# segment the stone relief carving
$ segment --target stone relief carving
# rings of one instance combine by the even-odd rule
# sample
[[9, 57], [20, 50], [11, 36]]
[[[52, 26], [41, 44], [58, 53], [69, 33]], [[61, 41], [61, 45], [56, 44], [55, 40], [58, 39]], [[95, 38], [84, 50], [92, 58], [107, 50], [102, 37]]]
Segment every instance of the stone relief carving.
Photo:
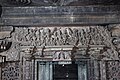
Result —
[[19, 55], [20, 57], [19, 53], [20, 55], [20, 47], [19, 43], [17, 43], [13, 42], [9, 50], [8, 50], [4, 52], [0, 53], [1, 56], [5, 56], [6, 57], [6, 61], [15, 61], [19, 60]]
[[[23, 77], [23, 80], [30, 79], [32, 78], [30, 76], [33, 74], [27, 72], [32, 72], [31, 67], [32, 69], [33, 62], [32, 64], [32, 59], [37, 58], [39, 58], [43, 60], [45, 59], [54, 60], [52, 61], [59, 60], [72, 60], [74, 56], [74, 58], [80, 58], [81, 55], [85, 57], [86, 56], [92, 59], [103, 60], [118, 60], [118, 53], [117, 48], [113, 43], [113, 39], [109, 30], [108, 29], [108, 28], [100, 26], [88, 26], [84, 27], [14, 27], [14, 31], [11, 35], [11, 37], [4, 39], [12, 42], [10, 49], [4, 52], [0, 53], [0, 55], [5, 56], [7, 61], [16, 61], [20, 60], [20, 64], [21, 64], [23, 68], [23, 72], [27, 71]], [[103, 63], [99, 64], [102, 65], [102, 64]], [[103, 69], [102, 67], [101, 69]], [[65, 47], [66, 46], [68, 47]], [[104, 71], [103, 72], [104, 74]]]
[[[117, 59], [118, 59], [118, 53], [116, 49], [116, 48], [112, 42], [113, 39], [110, 33], [107, 28], [99, 27], [100, 28], [99, 31], [104, 39], [104, 44], [111, 49], [107, 49], [106, 53], [109, 55], [109, 58], [114, 59], [112, 58]], [[112, 53], [112, 54], [111, 55], [111, 53]]]
[[111, 32], [113, 39], [112, 41], [114, 45], [116, 47], [119, 54], [118, 55], [120, 59], [120, 25], [118, 23], [117, 25], [113, 25], [111, 26], [111, 30], [112, 34]]
[[9, 34], [13, 31], [13, 27], [11, 26], [0, 26], [0, 39], [4, 39], [12, 36]]
[[120, 67], [120, 61], [109, 61], [105, 63], [107, 64], [106, 69], [107, 74], [110, 74], [108, 75], [107, 75], [107, 79], [112, 80], [119, 80], [120, 78], [120, 69], [119, 71]]
[[71, 61], [72, 60], [71, 53], [70, 51], [64, 51], [60, 50], [62, 51], [58, 51], [54, 53], [53, 57], [53, 61], [63, 61], [61, 60], [66, 61], [68, 61], [66, 60]]
[[[110, 59], [114, 59], [112, 58], [118, 59], [118, 52], [117, 52], [115, 47], [112, 42], [112, 38], [110, 33], [107, 28], [105, 28], [101, 26], [90, 26], [88, 27], [15, 27], [15, 31], [12, 35], [15, 37], [12, 37], [12, 40], [17, 42], [21, 44], [21, 46], [53, 46], [70, 45], [78, 46], [83, 45], [106, 45], [104, 46], [109, 47], [106, 51], [102, 53], [102, 56], [107, 57], [103, 59], [105, 59], [109, 58]], [[96, 57], [96, 54], [92, 54], [95, 52], [90, 52], [90, 56], [92, 56]], [[111, 53], [112, 51], [112, 55]]]
[[0, 80], [20, 80], [20, 66], [19, 62], [12, 62], [10, 63], [5, 63], [3, 67], [2, 65], [2, 79]]
[[17, 27], [15, 28], [16, 30], [14, 34], [15, 36], [14, 40], [15, 40], [22, 44], [23, 45], [39, 46], [48, 46], [63, 45], [103, 45], [104, 43], [103, 38], [100, 34], [97, 28], [91, 27], [84, 28], [80, 29], [82, 28], [72, 27], [73, 28], [65, 27], [66, 28], [61, 27], [57, 28], [58, 27], [46, 28], [40, 28], [42, 27], [38, 28], [40, 27], [35, 28], [27, 27], [29, 28], [24, 28], [20, 27], [20, 28]]
[[17, 43], [13, 43], [10, 50], [7, 51], [6, 54], [7, 55], [6, 58], [7, 61], [15, 61], [19, 60], [20, 49], [20, 45]]
[[[107, 28], [100, 26], [88, 26], [84, 27], [14, 27], [14, 32], [10, 35], [12, 36], [11, 38], [7, 38], [8, 40], [13, 42], [11, 47], [8, 51], [1, 53], [2, 56], [2, 54], [8, 57], [5, 59], [12, 61], [21, 59], [19, 57], [22, 45], [23, 46], [63, 46], [67, 45], [67, 46], [71, 45], [75, 46], [79, 48], [79, 46], [87, 46], [86, 53], [87, 51], [91, 58], [96, 59], [100, 58], [101, 59], [118, 59], [118, 53], [115, 46], [114, 46], [112, 42], [112, 38], [110, 32]], [[92, 49], [93, 47], [89, 45], [104, 45], [104, 46]], [[105, 51], [103, 48], [105, 47], [107, 47]]]

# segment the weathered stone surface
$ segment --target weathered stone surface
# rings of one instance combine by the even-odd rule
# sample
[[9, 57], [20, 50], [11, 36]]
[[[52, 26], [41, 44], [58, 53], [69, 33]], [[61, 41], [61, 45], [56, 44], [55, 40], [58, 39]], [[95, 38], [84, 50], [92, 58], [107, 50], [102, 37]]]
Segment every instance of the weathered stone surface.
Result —
[[71, 6], [75, 6], [90, 5], [119, 5], [120, 4], [119, 0], [1, 0], [0, 4], [2, 4], [2, 6], [69, 6], [67, 5]]
[[120, 23], [119, 6], [83, 6], [77, 7], [73, 6], [55, 7], [48, 6], [50, 7], [3, 7], [2, 17], [0, 21], [0, 24], [3, 25], [12, 25], [16, 26], [31, 25], [29, 26], [36, 25], [56, 25], [75, 24], [103, 24], [116, 23]]
[[13, 31], [13, 27], [11, 26], [0, 26], [0, 39], [3, 39], [7, 37], [10, 37], [10, 33]]
[[[38, 67], [37, 61], [61, 61], [60, 64], [63, 61], [78, 61], [79, 64], [83, 61], [87, 64], [88, 72], [88, 80], [98, 80], [119, 79], [119, 73], [120, 45], [120, 26], [118, 25], [104, 26], [107, 25], [115, 23], [120, 23], [120, 5], [115, 5], [120, 3], [118, 2], [116, 3], [115, 0], [32, 0], [32, 3], [28, 4], [26, 3], [31, 0], [20, 0], [21, 2], [18, 0], [1, 0], [5, 1], [1, 18], [0, 19], [0, 39], [6, 43], [6, 41], [12, 42], [11, 47], [6, 51], [0, 52], [0, 62], [0, 79], [5, 79], [28, 80], [37, 80], [38, 71]], [[97, 24], [106, 24], [103, 26], [94, 26]], [[14, 7], [17, 6], [25, 6], [26, 4], [30, 7]], [[13, 7], [4, 7], [7, 5]], [[103, 6], [103, 2], [105, 5], [107, 6]], [[70, 26], [64, 26], [68, 24]], [[89, 26], [92, 24], [93, 26]], [[79, 26], [84, 25], [86, 26]], [[13, 28], [10, 27], [13, 26]]]
[[[107, 28], [100, 26], [96, 26], [76, 27], [67, 27], [63, 26], [65, 27], [14, 27], [14, 32], [12, 33], [10, 38], [7, 38], [7, 40], [12, 42], [12, 45], [10, 49], [4, 52], [0, 53], [0, 55], [5, 56], [7, 61], [12, 61], [21, 60], [21, 54], [25, 54], [24, 55], [29, 61], [34, 56], [40, 58], [40, 56], [44, 54], [45, 55], [41, 58], [45, 58], [49, 59], [53, 57], [46, 55], [47, 53], [45, 52], [50, 51], [61, 51], [59, 50], [68, 51], [73, 51], [70, 53], [74, 54], [75, 51], [75, 58], [80, 58], [81, 54], [83, 56], [90, 55], [88, 56], [92, 59], [103, 60], [118, 60], [118, 53], [116, 49], [116, 48], [112, 42], [112, 38], [110, 33]], [[105, 46], [105, 50], [104, 48]], [[71, 46], [73, 47], [70, 47]]]

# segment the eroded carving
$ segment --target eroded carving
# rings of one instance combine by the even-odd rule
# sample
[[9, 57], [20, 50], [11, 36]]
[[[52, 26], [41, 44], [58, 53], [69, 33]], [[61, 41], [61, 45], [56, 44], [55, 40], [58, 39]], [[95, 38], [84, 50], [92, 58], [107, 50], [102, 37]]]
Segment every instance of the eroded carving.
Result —
[[3, 67], [2, 65], [2, 80], [20, 80], [20, 66], [19, 62], [13, 62], [9, 63], [5, 63]]
[[66, 27], [58, 27], [44, 28], [40, 27], [39, 29], [39, 27], [33, 28], [30, 27], [26, 28], [20, 28], [22, 27], [18, 28], [16, 26], [15, 30], [16, 28], [15, 34], [14, 32], [15, 37], [14, 39], [22, 44], [23, 42], [23, 45], [41, 46], [46, 46], [61, 45], [100, 45], [104, 44], [103, 38], [100, 34], [102, 33], [99, 33], [99, 29], [98, 28], [90, 27], [84, 28], [70, 27], [72, 28]]
[[71, 61], [72, 60], [71, 53], [70, 51], [64, 51], [60, 50], [62, 51], [58, 51], [53, 54], [53, 61]]
[[15, 61], [19, 60], [20, 54], [19, 56], [20, 52], [20, 47], [19, 43], [17, 43], [13, 42], [9, 50], [5, 51], [1, 53], [0, 54], [2, 56], [6, 57], [6, 61]]
[[13, 31], [13, 27], [11, 26], [0, 26], [0, 39], [4, 39], [10, 37], [11, 37], [11, 32]]
[[[8, 39], [13, 42], [12, 47], [7, 51], [3, 53], [6, 57], [7, 55], [7, 60], [19, 60], [19, 54], [21, 50], [20, 47], [25, 46], [64, 46], [68, 45], [67, 46], [71, 45], [75, 46], [79, 48], [79, 46], [87, 46], [86, 50], [85, 52], [89, 54], [91, 58], [96, 59], [118, 59], [118, 55], [119, 55], [117, 51], [115, 46], [113, 45], [112, 40], [113, 42], [110, 32], [106, 27], [98, 26], [87, 26], [85, 27], [15, 27], [15, 29], [13, 33], [12, 34], [11, 33], [12, 37]], [[96, 49], [97, 48], [95, 48], [90, 45], [97, 45], [95, 46], [105, 45]], [[105, 47], [107, 47], [105, 51], [103, 48]], [[39, 51], [41, 52], [40, 49]], [[33, 56], [32, 54], [31, 56]]]
[[110, 61], [106, 62], [107, 64], [106, 73], [107, 71], [107, 79], [112, 80], [119, 80], [120, 78], [120, 69], [119, 71], [120, 67], [120, 62], [118, 61]]
[[[53, 46], [68, 45], [72, 45], [76, 46], [83, 45], [104, 45], [111, 48], [110, 49], [110, 50], [105, 50], [107, 51], [102, 53], [105, 55], [103, 56], [107, 55], [106, 56], [112, 59], [115, 58], [117, 59], [118, 55], [116, 54], [118, 54], [113, 44], [112, 45], [112, 40], [111, 35], [110, 35], [108, 30], [107, 29], [100, 26], [93, 27], [94, 26], [90, 27], [84, 27], [86, 28], [78, 27], [48, 27], [50, 28], [46, 27], [42, 28], [44, 27], [15, 27], [15, 31], [12, 35], [12, 40], [19, 43], [23, 46]], [[92, 54], [96, 51], [93, 51], [90, 55], [97, 57], [95, 56], [97, 55]], [[111, 49], [111, 52], [114, 54], [110, 55], [110, 51]]]

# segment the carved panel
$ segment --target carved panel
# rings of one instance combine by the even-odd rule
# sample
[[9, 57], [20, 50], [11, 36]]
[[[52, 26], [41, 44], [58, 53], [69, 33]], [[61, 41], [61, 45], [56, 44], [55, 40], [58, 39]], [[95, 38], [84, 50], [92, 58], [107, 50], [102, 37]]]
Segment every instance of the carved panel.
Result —
[[88, 76], [89, 76], [88, 80], [94, 80], [95, 79], [94, 68], [94, 61], [93, 60], [89, 60], [88, 63]]
[[2, 80], [20, 80], [20, 66], [19, 62], [6, 62], [8, 63], [3, 63], [2, 66]]
[[32, 61], [28, 61], [24, 59], [23, 66], [23, 80], [32, 80], [32, 76], [33, 74], [32, 70], [32, 66], [34, 66], [32, 63]]
[[12, 32], [13, 28], [12, 26], [0, 26], [0, 39], [4, 39], [4, 38], [12, 36], [9, 34]]
[[54, 53], [53, 57], [53, 61], [71, 61], [72, 60], [71, 53], [70, 51], [64, 51], [60, 50], [62, 51], [58, 51]]
[[19, 43], [14, 43], [16, 42], [12, 43], [12, 44], [11, 48], [7, 51], [6, 52], [6, 60], [9, 61], [15, 61], [19, 60], [20, 54], [20, 47]]
[[[85, 27], [13, 27], [15, 28], [13, 33], [11, 34], [11, 38], [6, 38], [10, 41], [12, 41], [12, 45], [10, 49], [7, 51], [0, 54], [3, 55], [4, 55], [8, 61], [12, 61], [19, 60], [20, 58], [20, 51], [22, 51], [21, 48], [23, 46], [40, 46], [38, 47], [47, 46], [69, 46], [71, 45], [79, 48], [79, 46], [87, 46], [86, 49], [83, 54], [85, 54], [85, 52], [89, 54], [91, 58], [97, 59], [99, 59], [97, 58], [106, 60], [110, 59], [114, 59], [118, 60], [118, 52], [116, 51], [116, 47], [114, 46], [112, 42], [112, 38], [110, 32], [109, 30], [108, 32], [108, 28], [100, 26], [87, 26]], [[91, 46], [91, 45], [99, 45], [97, 46], [103, 45], [107, 47], [106, 49], [103, 49], [103, 47], [98, 47], [96, 46], [96, 48]], [[42, 49], [41, 52], [39, 49], [40, 53], [41, 53]]]
[[[46, 46], [68, 46], [70, 45], [78, 47], [81, 46], [88, 46], [86, 49], [89, 48], [88, 50], [87, 50], [83, 52], [87, 52], [90, 56], [92, 59], [94, 56], [94, 59], [105, 59], [103, 60], [110, 59], [118, 59], [118, 52], [116, 51], [116, 47], [114, 46], [112, 42], [112, 38], [108, 29], [101, 26], [87, 26], [85, 27], [15, 27], [15, 29], [13, 33], [11, 38], [8, 39], [13, 42], [12, 47], [8, 51], [3, 53], [3, 54], [8, 57], [6, 59], [10, 61], [20, 60], [19, 59], [20, 56], [19, 56], [21, 49], [22, 46], [41, 46], [39, 47]], [[105, 49], [107, 50], [103, 50], [103, 48], [104, 47], [100, 47], [94, 48], [90, 46], [90, 48], [88, 45], [104, 45], [109, 48]], [[101, 51], [102, 49], [102, 53], [100, 53]], [[41, 53], [42, 49], [41, 52], [39, 49], [40, 53]]]
[[100, 75], [101, 79], [99, 80], [106, 80], [106, 63], [103, 59], [101, 62], [100, 60]]
[[87, 44], [94, 45], [101, 45], [105, 44], [104, 41], [105, 40], [103, 36], [104, 36], [106, 35], [101, 35], [100, 31], [98, 30], [101, 28], [97, 27], [84, 27], [86, 28], [80, 27], [69, 27], [71, 28], [67, 27], [40, 27], [16, 27], [15, 30], [14, 37], [13, 39], [19, 42], [24, 45], [42, 46], [44, 45], [45, 46], [62, 45], [89, 45]]
[[110, 61], [106, 62], [107, 66], [106, 70], [107, 72], [107, 80], [120, 80], [120, 61]]

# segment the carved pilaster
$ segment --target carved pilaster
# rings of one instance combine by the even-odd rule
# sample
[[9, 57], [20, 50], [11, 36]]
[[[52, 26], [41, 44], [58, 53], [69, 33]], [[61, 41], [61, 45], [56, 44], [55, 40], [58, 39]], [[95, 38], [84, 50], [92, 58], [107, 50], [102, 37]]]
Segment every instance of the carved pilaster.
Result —
[[[22, 49], [20, 53], [20, 59], [22, 67], [22, 80], [32, 80], [33, 70], [34, 69], [32, 69], [34, 65], [33, 65], [32, 60], [31, 56], [32, 58], [31, 47], [27, 48], [29, 47], [25, 47], [23, 48]], [[24, 49], [24, 50], [23, 51], [23, 49]]]
[[22, 71], [23, 75], [23, 80], [32, 80], [33, 71], [32, 70], [32, 65], [33, 67], [32, 61], [28, 61], [27, 59], [23, 58], [23, 73]]
[[99, 65], [100, 67], [99, 62], [100, 61], [94, 60], [94, 75], [95, 73], [94, 77], [95, 75], [95, 80], [100, 80], [100, 69]]
[[100, 61], [100, 71], [101, 79], [99, 80], [107, 80], [106, 77], [106, 65], [105, 61]]

